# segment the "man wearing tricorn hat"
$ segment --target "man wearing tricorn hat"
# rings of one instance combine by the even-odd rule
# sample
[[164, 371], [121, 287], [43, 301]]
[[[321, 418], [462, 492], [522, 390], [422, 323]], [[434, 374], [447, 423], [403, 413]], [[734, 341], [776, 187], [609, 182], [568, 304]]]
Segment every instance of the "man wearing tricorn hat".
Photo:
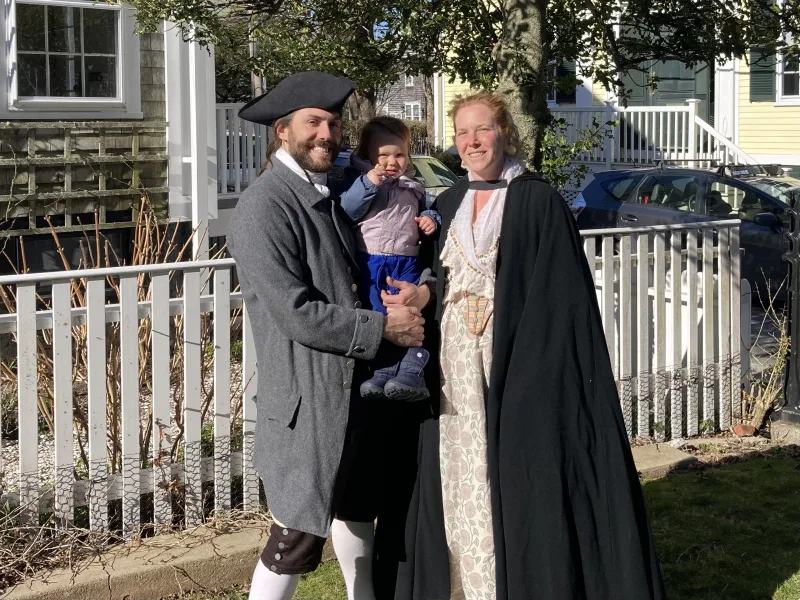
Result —
[[250, 600], [290, 600], [302, 573], [312, 572], [319, 564], [325, 539], [331, 533], [351, 600], [373, 600], [371, 566], [375, 509], [367, 479], [365, 449], [360, 443], [366, 423], [367, 407], [357, 392], [361, 362], [374, 358], [382, 338], [403, 346], [421, 346], [423, 321], [417, 309], [403, 307], [384, 314], [362, 309], [358, 297], [354, 242], [349, 223], [327, 188], [327, 173], [337, 156], [342, 137], [341, 110], [354, 88], [351, 80], [318, 72], [302, 72], [286, 78], [268, 93], [248, 103], [239, 113], [241, 118], [273, 127], [274, 139], [266, 156], [271, 165], [242, 195], [231, 222], [227, 243], [237, 263], [239, 279], [251, 322], [258, 366], [257, 412], [255, 466], [263, 482], [268, 504], [276, 521], [254, 573]]

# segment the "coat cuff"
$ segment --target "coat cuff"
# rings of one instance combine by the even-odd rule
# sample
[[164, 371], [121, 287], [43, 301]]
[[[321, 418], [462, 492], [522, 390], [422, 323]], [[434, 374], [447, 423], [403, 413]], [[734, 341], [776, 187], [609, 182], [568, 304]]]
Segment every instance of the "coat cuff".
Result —
[[424, 217], [426, 216], [432, 219], [436, 225], [438, 231], [441, 226], [442, 219], [440, 214], [433, 210], [426, 210], [420, 213], [420, 217]]
[[364, 188], [367, 193], [372, 193], [378, 191], [380, 186], [373, 183], [365, 173], [361, 177], [361, 181]]
[[385, 317], [381, 312], [362, 309], [356, 309], [356, 320], [353, 338], [346, 356], [365, 360], [370, 360], [374, 358], [377, 352], [383, 336]]

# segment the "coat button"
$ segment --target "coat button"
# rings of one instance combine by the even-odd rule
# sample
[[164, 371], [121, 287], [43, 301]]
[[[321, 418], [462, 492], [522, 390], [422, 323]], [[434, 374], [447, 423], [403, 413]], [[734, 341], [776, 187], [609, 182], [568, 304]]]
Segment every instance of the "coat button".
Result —
[[288, 529], [283, 529], [282, 532], [283, 535], [286, 536], [290, 533], [289, 532]]
[[275, 565], [271, 565], [270, 569], [272, 572], [276, 572], [277, 571], [277, 567]]
[[358, 288], [358, 287], [354, 282], [351, 286], [351, 290], [354, 292], [356, 292]]
[[282, 542], [278, 544], [279, 549], [281, 549], [281, 550], [285, 549], [285, 544]]
[[349, 390], [350, 388], [350, 383], [349, 381], [345, 381], [344, 384], [344, 389]]
[[351, 359], [347, 361], [346, 366], [349, 368], [354, 368], [355, 364], [355, 360]]
[[356, 308], [357, 309], [362, 307], [362, 303], [360, 301], [356, 301], [354, 304], [354, 308]]
[[369, 321], [369, 317], [365, 315], [363, 315], [360, 317], [360, 321], [363, 323], [367, 323]]
[[280, 553], [276, 553], [275, 556], [275, 560], [281, 560], [282, 557]]
[[365, 350], [365, 348], [361, 346], [355, 346], [354, 349], [355, 352], [359, 353], [363, 353]]

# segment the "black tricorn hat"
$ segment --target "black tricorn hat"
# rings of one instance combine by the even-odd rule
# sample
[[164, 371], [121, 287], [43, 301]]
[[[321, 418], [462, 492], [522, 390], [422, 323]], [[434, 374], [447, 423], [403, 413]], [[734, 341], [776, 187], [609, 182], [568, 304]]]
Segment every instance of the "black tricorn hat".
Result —
[[294, 74], [282, 80], [270, 91], [252, 100], [239, 110], [238, 115], [245, 120], [264, 125], [271, 125], [275, 121], [295, 111], [305, 108], [316, 108], [341, 114], [345, 102], [355, 89], [352, 81], [344, 77], [335, 76], [324, 72], [309, 71]]

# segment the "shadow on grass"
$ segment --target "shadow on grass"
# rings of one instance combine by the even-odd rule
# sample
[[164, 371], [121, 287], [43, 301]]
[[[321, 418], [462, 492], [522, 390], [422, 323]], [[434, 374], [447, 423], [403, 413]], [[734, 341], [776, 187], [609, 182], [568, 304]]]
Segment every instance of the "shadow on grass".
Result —
[[800, 446], [783, 446], [760, 452], [754, 452], [714, 466], [671, 474], [661, 479], [644, 482], [643, 486], [669, 600], [797, 600], [800, 596]]

